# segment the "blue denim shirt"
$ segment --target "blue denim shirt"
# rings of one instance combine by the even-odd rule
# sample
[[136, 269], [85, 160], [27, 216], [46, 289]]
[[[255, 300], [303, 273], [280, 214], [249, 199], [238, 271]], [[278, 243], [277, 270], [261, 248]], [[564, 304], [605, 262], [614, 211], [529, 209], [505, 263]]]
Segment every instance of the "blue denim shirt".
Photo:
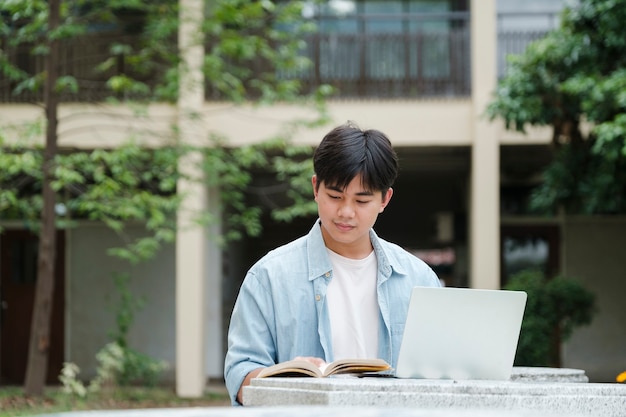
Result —
[[[232, 313], [228, 337], [228, 351], [226, 355], [224, 372], [226, 385], [234, 405], [238, 405], [236, 395], [246, 375], [253, 370], [289, 360], [297, 356], [321, 357], [328, 362], [333, 360], [333, 354], [329, 316], [326, 300], [326, 291], [332, 276], [332, 270], [318, 221], [307, 235], [269, 252], [249, 270], [242, 285]], [[398, 246], [381, 239], [371, 229], [370, 236], [378, 262], [377, 292], [380, 311], [379, 334], [379, 357], [396, 366], [406, 318], [411, 290], [415, 286], [440, 286], [440, 280], [427, 264]]]

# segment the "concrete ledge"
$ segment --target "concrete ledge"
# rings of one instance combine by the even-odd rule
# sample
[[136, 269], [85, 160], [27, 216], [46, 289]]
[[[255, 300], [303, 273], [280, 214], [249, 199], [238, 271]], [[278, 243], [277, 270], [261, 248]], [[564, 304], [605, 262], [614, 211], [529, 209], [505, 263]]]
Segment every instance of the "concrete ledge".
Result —
[[150, 409], [137, 410], [81, 411], [43, 415], [39, 417], [343, 417], [347, 416], [354, 417], [582, 417], [569, 414], [549, 414], [524, 411], [514, 412], [507, 412], [488, 410], [451, 409], [443, 410], [401, 408], [341, 407], [293, 406], [289, 407], [259, 407], [253, 408], [245, 407], [225, 408], [221, 407], [211, 408]]
[[584, 370], [567, 368], [530, 367], [514, 367], [511, 376], [511, 381], [524, 382], [540, 382], [585, 383], [589, 382], [589, 378], [586, 375]]
[[244, 405], [249, 406], [290, 406], [294, 405], [376, 407], [410, 407], [414, 409], [464, 409], [499, 412], [503, 415], [516, 415], [511, 413], [528, 412], [544, 415], [572, 415], [602, 417], [623, 417], [626, 413], [626, 385], [610, 384], [572, 383], [572, 379], [580, 379], [584, 381], [579, 372], [549, 372], [560, 378], [567, 376], [564, 382], [545, 382], [549, 377], [539, 369], [534, 372], [518, 372], [520, 380], [498, 381], [419, 380], [387, 378], [360, 378], [352, 376], [343, 376], [323, 379], [307, 378], [277, 378], [255, 379], [244, 390]]

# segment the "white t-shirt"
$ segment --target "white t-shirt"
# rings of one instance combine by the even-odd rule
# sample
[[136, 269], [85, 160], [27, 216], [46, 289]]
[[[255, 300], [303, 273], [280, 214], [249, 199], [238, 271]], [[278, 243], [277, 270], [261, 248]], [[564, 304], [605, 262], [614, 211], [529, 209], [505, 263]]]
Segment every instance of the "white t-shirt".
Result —
[[377, 259], [373, 250], [365, 259], [352, 259], [341, 256], [327, 249], [333, 269], [333, 276], [327, 289], [327, 300], [331, 327], [333, 351], [335, 360], [345, 358], [378, 358], [378, 352], [379, 308], [377, 300]]

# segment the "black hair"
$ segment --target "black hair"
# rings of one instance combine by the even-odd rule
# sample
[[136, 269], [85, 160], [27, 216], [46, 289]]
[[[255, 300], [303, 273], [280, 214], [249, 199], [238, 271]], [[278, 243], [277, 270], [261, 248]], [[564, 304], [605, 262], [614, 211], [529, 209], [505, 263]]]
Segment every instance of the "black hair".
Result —
[[389, 139], [384, 133], [374, 129], [363, 130], [349, 123], [337, 127], [330, 131], [323, 139], [315, 151], [313, 158], [314, 170], [317, 177], [317, 188], [323, 181], [326, 186], [344, 189], [359, 174], [367, 191], [380, 191], [384, 194], [393, 185], [398, 173], [398, 159]]

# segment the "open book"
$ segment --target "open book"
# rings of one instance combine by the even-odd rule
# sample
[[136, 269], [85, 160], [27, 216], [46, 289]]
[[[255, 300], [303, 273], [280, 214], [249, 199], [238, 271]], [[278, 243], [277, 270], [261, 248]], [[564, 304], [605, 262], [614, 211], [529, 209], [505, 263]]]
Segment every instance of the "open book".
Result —
[[304, 377], [308, 376], [321, 378], [337, 374], [373, 372], [385, 371], [391, 369], [391, 366], [385, 361], [381, 359], [340, 359], [327, 364], [320, 368], [310, 362], [302, 360], [293, 360], [280, 363], [263, 369], [256, 377], [260, 378], [273, 376], [276, 377]]

